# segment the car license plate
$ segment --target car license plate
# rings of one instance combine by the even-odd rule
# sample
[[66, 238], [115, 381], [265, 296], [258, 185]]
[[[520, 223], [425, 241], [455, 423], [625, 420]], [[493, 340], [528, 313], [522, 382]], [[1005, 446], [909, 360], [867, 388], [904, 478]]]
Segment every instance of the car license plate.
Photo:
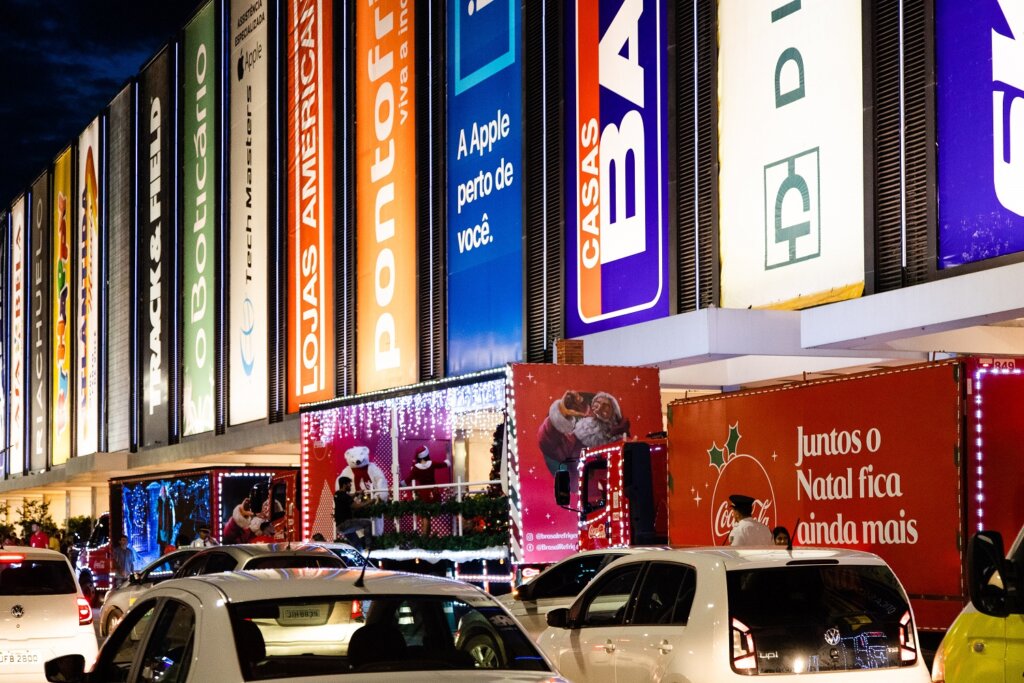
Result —
[[32, 650], [0, 650], [0, 668], [11, 665], [41, 663], [41, 658], [39, 652]]

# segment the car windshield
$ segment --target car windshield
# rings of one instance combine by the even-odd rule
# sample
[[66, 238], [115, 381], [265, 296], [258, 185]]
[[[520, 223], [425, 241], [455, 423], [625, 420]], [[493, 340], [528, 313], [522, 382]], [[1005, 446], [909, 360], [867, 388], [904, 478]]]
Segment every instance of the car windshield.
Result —
[[727, 580], [732, 634], [734, 668], [743, 655], [755, 655], [757, 673], [789, 673], [886, 668], [913, 663], [916, 659], [909, 605], [889, 567], [874, 565], [818, 565], [790, 566], [729, 572]]
[[66, 563], [60, 560], [0, 559], [0, 595], [8, 596], [19, 595], [49, 595], [72, 594], [77, 592], [74, 579]]
[[432, 595], [371, 595], [331, 596], [236, 603], [229, 606], [239, 660], [246, 681], [369, 672], [492, 669], [550, 671], [541, 655], [516, 624], [492, 599], [482, 596], [470, 596], [464, 601]]

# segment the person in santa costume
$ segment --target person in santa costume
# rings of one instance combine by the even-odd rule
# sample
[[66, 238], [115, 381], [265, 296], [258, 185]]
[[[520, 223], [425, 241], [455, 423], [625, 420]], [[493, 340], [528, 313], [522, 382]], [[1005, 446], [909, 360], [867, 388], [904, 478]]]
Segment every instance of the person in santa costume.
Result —
[[[432, 486], [436, 484], [435, 470], [450, 468], [451, 464], [450, 460], [446, 458], [444, 462], [436, 462], [431, 459], [429, 448], [425, 444], [416, 451], [414, 463], [403, 481], [403, 485], [420, 486]], [[437, 489], [433, 488], [415, 489], [411, 493], [415, 499], [433, 503], [438, 500]], [[425, 535], [430, 533], [430, 517], [423, 515], [418, 520], [420, 533]]]
[[[389, 498], [387, 479], [379, 466], [371, 462], [369, 448], [362, 446], [354, 446], [345, 451], [345, 457], [347, 465], [342, 471], [336, 481], [335, 492], [339, 490], [340, 479], [346, 478], [352, 481], [353, 495], [363, 503], [376, 502], [386, 502]], [[373, 523], [373, 535], [380, 535], [383, 531], [383, 518], [374, 518]]]
[[253, 512], [250, 508], [250, 500], [247, 496], [243, 501], [234, 507], [232, 514], [223, 527], [221, 537], [224, 545], [249, 543], [254, 535], [251, 529]]

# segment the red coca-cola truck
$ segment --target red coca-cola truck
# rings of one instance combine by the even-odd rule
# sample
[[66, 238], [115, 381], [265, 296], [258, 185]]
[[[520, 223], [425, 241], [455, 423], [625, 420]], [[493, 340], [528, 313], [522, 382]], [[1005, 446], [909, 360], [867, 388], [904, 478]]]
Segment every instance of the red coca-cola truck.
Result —
[[[244, 517], [251, 526], [268, 519], [273, 524], [275, 537], [292, 540], [299, 536], [298, 470], [294, 468], [240, 468], [212, 468], [152, 474], [110, 480], [110, 512], [100, 516], [85, 547], [80, 550], [76, 562], [79, 582], [86, 596], [95, 603], [112, 587], [114, 570], [111, 557], [111, 539], [124, 533], [135, 552], [137, 569], [163, 554], [169, 546], [187, 545], [195, 538], [200, 527], [209, 527], [213, 538], [219, 542], [244, 542], [245, 534], [239, 531]], [[235, 509], [241, 505], [251, 516]]]
[[[662, 505], [667, 512], [667, 539], [674, 545], [724, 545], [732, 525], [727, 496], [739, 493], [755, 498], [754, 515], [771, 528], [786, 526], [797, 545], [840, 546], [871, 551], [886, 559], [906, 586], [922, 629], [947, 629], [967, 599], [964, 550], [968, 536], [983, 527], [1011, 535], [1024, 523], [1024, 487], [1022, 445], [1024, 441], [1024, 366], [1015, 359], [963, 359], [903, 367], [677, 401], [670, 404], [668, 438], [625, 442], [616, 448], [586, 453], [580, 463], [580, 547], [638, 544], [636, 505], [654, 509], [653, 538], [657, 543]], [[617, 473], [637, 471], [639, 462], [649, 462], [651, 487]], [[664, 471], [657, 456], [631, 463], [637, 449], [655, 451], [667, 448]]]

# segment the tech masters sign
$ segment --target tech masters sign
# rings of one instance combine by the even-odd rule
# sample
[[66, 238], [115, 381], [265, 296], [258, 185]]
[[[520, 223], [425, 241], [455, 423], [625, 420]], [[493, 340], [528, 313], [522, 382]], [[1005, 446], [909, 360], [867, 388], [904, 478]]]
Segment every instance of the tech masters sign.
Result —
[[667, 289], [668, 268], [666, 82], [667, 60], [665, 6], [661, 0], [578, 0], [566, 6], [566, 111], [567, 115], [566, 186], [566, 331], [571, 337], [665, 316], [670, 311]]
[[864, 285], [864, 149], [861, 2], [854, 0], [777, 0], [754, 3], [744, 0], [719, 1], [719, 110], [721, 301], [722, 307], [798, 308], [860, 296]]
[[230, 57], [227, 71], [230, 83], [230, 146], [229, 307], [229, 376], [230, 382], [229, 423], [236, 424], [265, 418], [268, 413], [268, 286], [267, 277], [268, 247], [269, 140], [268, 65], [269, 60], [267, 7], [263, 0], [232, 0], [230, 4]]

